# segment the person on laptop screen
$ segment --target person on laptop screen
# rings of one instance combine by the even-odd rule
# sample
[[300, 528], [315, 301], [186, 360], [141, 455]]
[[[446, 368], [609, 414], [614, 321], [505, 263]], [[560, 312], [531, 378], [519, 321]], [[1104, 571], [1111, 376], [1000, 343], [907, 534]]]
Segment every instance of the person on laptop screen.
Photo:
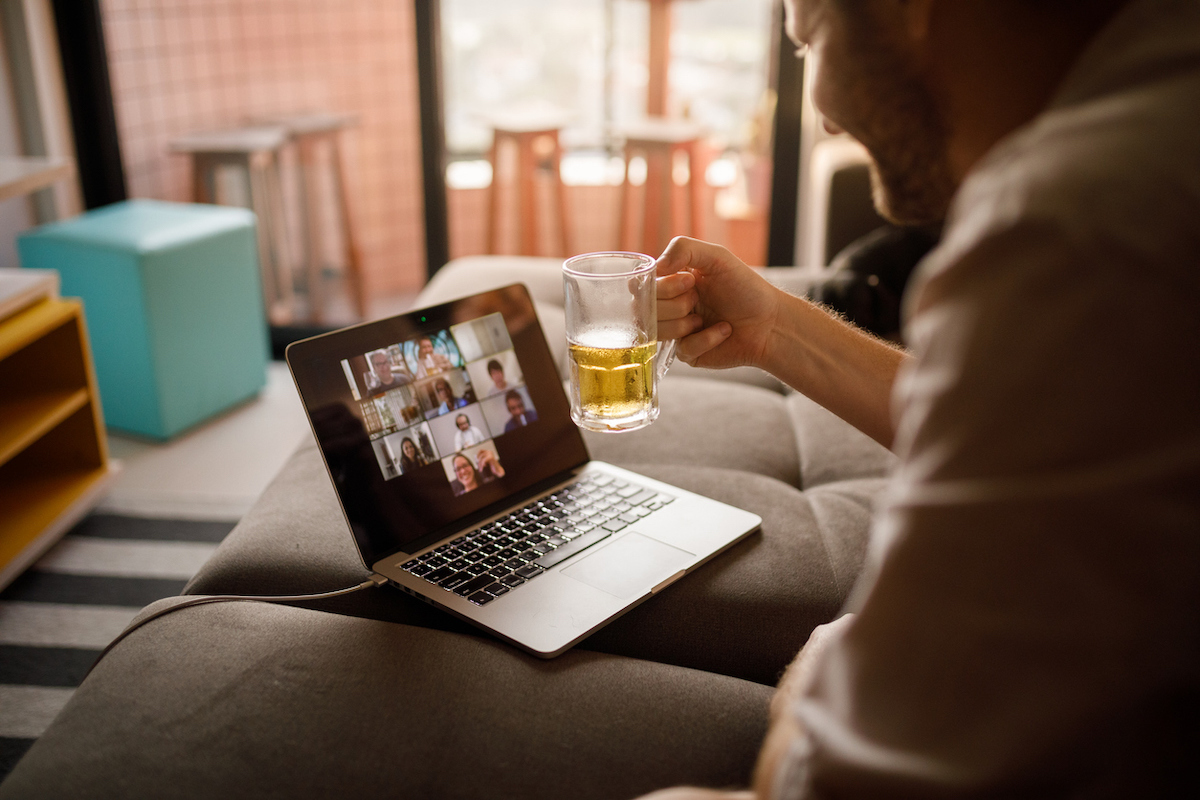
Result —
[[510, 432], [537, 420], [536, 411], [531, 408], [527, 408], [521, 393], [516, 390], [510, 390], [505, 397], [506, 405], [511, 417], [505, 422], [505, 433]]
[[456, 418], [456, 429], [454, 440], [455, 451], [462, 451], [473, 445], [482, 443], [486, 438], [485, 434], [477, 427], [471, 424], [470, 418], [465, 414], [459, 414]]
[[468, 405], [468, 399], [456, 395], [449, 381], [443, 376], [434, 381], [433, 392], [436, 402], [436, 406], [427, 416], [433, 417], [445, 414]]
[[401, 448], [400, 468], [402, 473], [407, 473], [425, 464], [426, 461], [411, 438], [406, 436], [402, 439]]
[[378, 349], [368, 354], [368, 362], [372, 369], [364, 374], [364, 382], [369, 395], [381, 394], [397, 387], [411, 383], [412, 379], [405, 368], [392, 363], [390, 355], [386, 349]]
[[418, 340], [417, 353], [417, 377], [422, 378], [452, 369], [453, 365], [449, 357], [442, 353], [436, 352], [431, 338], [425, 337]]
[[461, 495], [474, 490], [484, 484], [495, 480], [495, 476], [489, 472], [485, 474], [478, 471], [473, 460], [461, 452], [452, 457], [451, 464], [455, 477], [450, 483], [451, 488], [455, 496]]
[[488, 392], [489, 396], [501, 393], [506, 391], [510, 388], [508, 384], [503, 366], [499, 360], [495, 359], [490, 359], [487, 365], [488, 375], [492, 381], [492, 385]]

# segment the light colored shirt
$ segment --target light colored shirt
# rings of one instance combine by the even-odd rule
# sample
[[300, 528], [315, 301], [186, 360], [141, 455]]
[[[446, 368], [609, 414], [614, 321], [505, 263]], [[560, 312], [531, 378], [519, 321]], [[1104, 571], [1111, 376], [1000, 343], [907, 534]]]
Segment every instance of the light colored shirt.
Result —
[[1044, 114], [996, 146], [968, 178], [955, 199], [942, 243], [920, 267], [907, 297], [907, 337], [917, 358], [895, 388], [900, 465], [875, 526], [867, 565], [848, 606], [857, 618], [824, 654], [812, 691], [792, 708], [808, 735], [796, 744], [781, 797], [1176, 797], [1180, 779], [1195, 781], [1200, 688], [1200, 1], [1133, 0], [1084, 52]]
[[469, 426], [465, 431], [460, 429], [456, 430], [455, 437], [455, 451], [461, 451], [470, 446], [481, 443], [487, 438], [480, 429], [475, 426]]

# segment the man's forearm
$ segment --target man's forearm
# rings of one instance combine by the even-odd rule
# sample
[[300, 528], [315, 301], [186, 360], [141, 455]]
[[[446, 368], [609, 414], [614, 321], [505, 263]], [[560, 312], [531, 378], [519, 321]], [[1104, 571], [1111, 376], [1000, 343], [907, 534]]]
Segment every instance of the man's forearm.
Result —
[[766, 354], [766, 362], [761, 366], [800, 392], [837, 415], [885, 446], [891, 447], [894, 436], [894, 423], [890, 407], [892, 385], [901, 365], [908, 357], [904, 351], [871, 335], [805, 299], [789, 296], [784, 300], [786, 311], [780, 314], [781, 325], [776, 330]]

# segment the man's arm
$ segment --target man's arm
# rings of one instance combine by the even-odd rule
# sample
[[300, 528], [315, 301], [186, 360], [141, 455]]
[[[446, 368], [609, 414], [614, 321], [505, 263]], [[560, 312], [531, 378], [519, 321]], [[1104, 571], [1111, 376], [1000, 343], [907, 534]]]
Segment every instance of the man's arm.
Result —
[[678, 358], [697, 367], [716, 368], [750, 365], [766, 370], [889, 448], [895, 435], [890, 405], [891, 388], [900, 367], [907, 357], [903, 351], [851, 325], [818, 305], [778, 290], [723, 247], [678, 236], [658, 260], [659, 337], [678, 340]]

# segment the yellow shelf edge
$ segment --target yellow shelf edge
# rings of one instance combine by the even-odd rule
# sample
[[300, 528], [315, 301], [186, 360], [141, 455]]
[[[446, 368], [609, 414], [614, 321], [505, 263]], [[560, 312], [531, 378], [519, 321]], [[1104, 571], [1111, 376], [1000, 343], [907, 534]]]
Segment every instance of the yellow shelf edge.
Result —
[[43, 300], [21, 311], [4, 321], [0, 328], [0, 360], [6, 358], [33, 343], [50, 331], [64, 324], [81, 313], [81, 303], [77, 300], [53, 298]]
[[[0, 467], [5, 464], [89, 402], [89, 394], [86, 386], [77, 389], [34, 395], [14, 401], [0, 403]], [[41, 405], [49, 406], [42, 410]]]

